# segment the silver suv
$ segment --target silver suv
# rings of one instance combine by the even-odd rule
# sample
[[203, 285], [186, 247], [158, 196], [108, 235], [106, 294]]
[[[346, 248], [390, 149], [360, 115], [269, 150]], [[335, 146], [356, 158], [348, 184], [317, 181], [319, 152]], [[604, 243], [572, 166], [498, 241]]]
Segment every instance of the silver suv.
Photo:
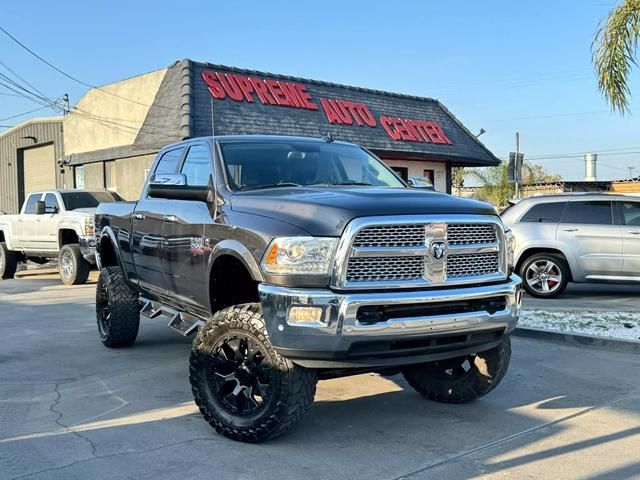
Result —
[[600, 194], [562, 194], [527, 198], [511, 205], [501, 213], [503, 221], [515, 234], [516, 243], [515, 250], [516, 270], [522, 278], [526, 292], [537, 297], [553, 297], [559, 295], [565, 288], [568, 282], [595, 282], [640, 283], [640, 198], [620, 195]]

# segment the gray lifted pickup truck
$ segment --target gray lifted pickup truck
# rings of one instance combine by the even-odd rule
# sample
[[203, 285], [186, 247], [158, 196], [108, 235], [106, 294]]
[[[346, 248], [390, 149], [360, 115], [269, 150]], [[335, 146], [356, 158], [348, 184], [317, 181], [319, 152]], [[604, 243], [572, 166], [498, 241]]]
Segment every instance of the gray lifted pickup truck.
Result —
[[374, 155], [355, 145], [325, 139], [267, 136], [196, 138], [164, 148], [155, 160], [139, 201], [102, 204], [96, 214], [97, 256], [101, 271], [95, 299], [100, 340], [108, 347], [130, 347], [138, 334], [140, 316], [166, 319], [170, 327], [186, 335], [196, 333], [190, 359], [190, 379], [195, 400], [205, 418], [219, 433], [239, 441], [258, 442], [286, 432], [301, 419], [313, 401], [317, 380], [368, 372], [402, 373], [413, 388], [431, 400], [450, 403], [468, 402], [492, 391], [506, 374], [510, 358], [510, 335], [516, 324], [521, 302], [520, 278], [512, 273], [512, 240], [493, 208], [486, 204], [408, 187]]

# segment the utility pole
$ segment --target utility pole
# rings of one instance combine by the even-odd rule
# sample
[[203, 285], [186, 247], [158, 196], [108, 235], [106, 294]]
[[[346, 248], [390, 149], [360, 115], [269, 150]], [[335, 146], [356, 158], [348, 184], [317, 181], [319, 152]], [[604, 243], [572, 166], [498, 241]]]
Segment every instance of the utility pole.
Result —
[[636, 167], [634, 166], [628, 166], [629, 174], [629, 178], [632, 179], [633, 177], [633, 171], [634, 171]]
[[515, 199], [519, 198], [520, 194], [520, 189], [519, 185], [521, 178], [521, 171], [518, 167], [520, 140], [519, 132], [516, 132], [515, 136], [516, 144], [515, 168]]
[[66, 93], [65, 93], [62, 98], [63, 102], [63, 115], [66, 115], [69, 111], [69, 95]]

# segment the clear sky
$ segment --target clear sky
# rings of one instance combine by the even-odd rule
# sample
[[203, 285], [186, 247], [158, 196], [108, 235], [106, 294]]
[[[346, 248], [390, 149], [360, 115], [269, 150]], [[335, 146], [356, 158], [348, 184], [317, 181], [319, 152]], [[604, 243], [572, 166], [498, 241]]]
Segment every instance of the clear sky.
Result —
[[[185, 58], [437, 98], [441, 100], [472, 132], [487, 129], [481, 139], [501, 159], [514, 149], [514, 133], [519, 130], [525, 158], [552, 157], [535, 161], [568, 179], [583, 179], [583, 159], [556, 156], [594, 151], [600, 153], [598, 179], [627, 178], [629, 166], [636, 166], [635, 175], [640, 175], [640, 119], [636, 112], [640, 103], [633, 99], [631, 116], [612, 115], [599, 94], [591, 62], [591, 41], [599, 23], [616, 2], [611, 0], [531, 1], [333, 1], [162, 1], [56, 2], [35, 0], [28, 2], [5, 1], [1, 6], [0, 24], [45, 59], [89, 84], [105, 84], [166, 66], [176, 60]], [[52, 99], [68, 92], [72, 105], [87, 89], [58, 74], [0, 34], [0, 60]], [[0, 119], [39, 107], [25, 99], [0, 94]], [[46, 116], [53, 112], [45, 110], [3, 121], [0, 125], [14, 125], [33, 116]], [[636, 72], [631, 79], [632, 89], [640, 96], [640, 74]]]

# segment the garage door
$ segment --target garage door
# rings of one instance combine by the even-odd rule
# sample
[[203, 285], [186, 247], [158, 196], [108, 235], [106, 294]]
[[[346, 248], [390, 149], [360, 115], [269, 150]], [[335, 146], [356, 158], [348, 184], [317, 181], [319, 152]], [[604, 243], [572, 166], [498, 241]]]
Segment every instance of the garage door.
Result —
[[56, 188], [55, 171], [55, 162], [54, 145], [46, 145], [46, 146], [30, 148], [23, 151], [24, 181], [24, 189], [25, 195], [35, 191], [47, 190]]

